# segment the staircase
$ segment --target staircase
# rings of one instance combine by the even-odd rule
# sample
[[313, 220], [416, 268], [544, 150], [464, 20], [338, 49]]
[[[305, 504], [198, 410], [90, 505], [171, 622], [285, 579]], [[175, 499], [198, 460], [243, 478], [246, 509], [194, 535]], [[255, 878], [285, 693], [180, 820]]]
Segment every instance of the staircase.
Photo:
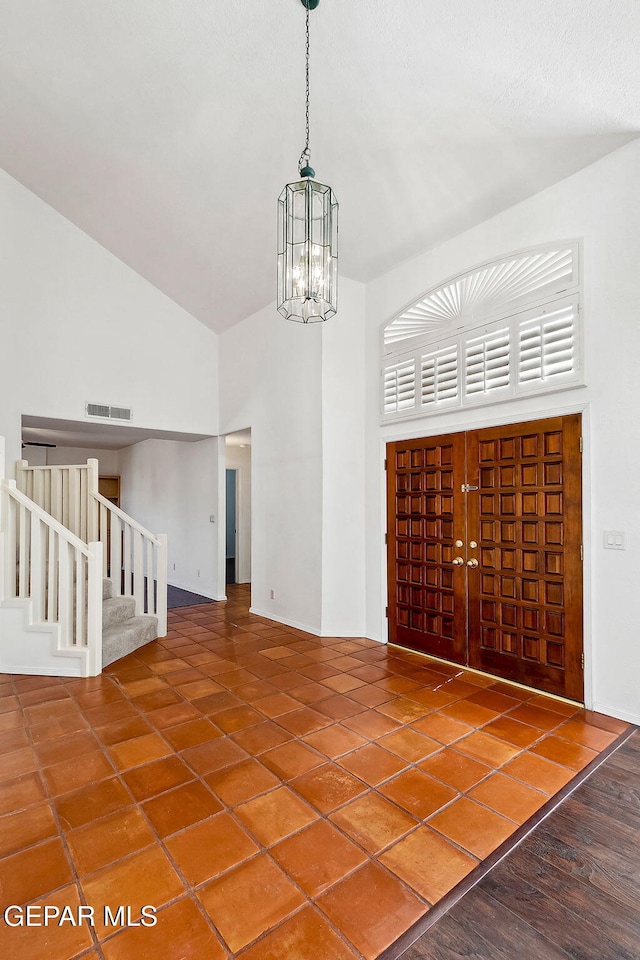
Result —
[[128, 596], [113, 596], [113, 582], [106, 578], [102, 580], [102, 666], [105, 667], [158, 637], [158, 621], [156, 616], [144, 614], [136, 617], [135, 598]]
[[4, 440], [0, 436], [0, 673], [70, 676], [96, 676], [106, 666], [166, 632], [166, 603], [167, 585], [166, 536], [151, 533], [98, 493], [98, 460], [88, 460], [86, 464], [49, 467], [30, 467], [25, 460], [16, 464], [16, 481], [4, 479]]

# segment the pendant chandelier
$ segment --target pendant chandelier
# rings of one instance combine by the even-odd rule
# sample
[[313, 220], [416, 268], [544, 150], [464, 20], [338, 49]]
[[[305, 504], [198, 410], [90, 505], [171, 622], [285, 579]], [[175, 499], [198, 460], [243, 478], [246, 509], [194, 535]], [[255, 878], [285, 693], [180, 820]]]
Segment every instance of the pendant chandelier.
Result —
[[315, 180], [315, 171], [310, 165], [309, 132], [309, 66], [310, 54], [309, 31], [309, 11], [317, 7], [320, 0], [300, 0], [306, 10], [306, 142], [299, 161], [299, 181], [286, 184], [278, 200], [278, 276], [277, 309], [287, 319], [304, 323], [323, 321], [335, 315], [337, 308], [337, 281], [338, 271], [337, 248], [337, 224], [338, 204], [331, 188]]

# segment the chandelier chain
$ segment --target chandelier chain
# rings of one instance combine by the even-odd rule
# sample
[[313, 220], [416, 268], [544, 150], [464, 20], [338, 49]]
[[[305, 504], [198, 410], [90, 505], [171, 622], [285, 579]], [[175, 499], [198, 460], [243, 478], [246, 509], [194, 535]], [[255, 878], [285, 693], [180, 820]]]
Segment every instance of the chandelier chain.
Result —
[[309, 165], [310, 159], [310, 150], [309, 146], [310, 140], [310, 123], [309, 119], [310, 101], [310, 42], [309, 19], [309, 5], [305, 3], [306, 11], [306, 49], [305, 53], [306, 67], [306, 101], [305, 124], [305, 131], [306, 135], [305, 146], [301, 154], [299, 162], [299, 170]]

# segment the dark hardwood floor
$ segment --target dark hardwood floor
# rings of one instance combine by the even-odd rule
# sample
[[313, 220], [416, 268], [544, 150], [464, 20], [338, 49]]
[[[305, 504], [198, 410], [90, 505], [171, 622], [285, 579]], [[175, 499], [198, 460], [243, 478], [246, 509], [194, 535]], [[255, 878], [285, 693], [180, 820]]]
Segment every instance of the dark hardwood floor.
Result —
[[402, 954], [402, 960], [591, 960], [640, 960], [640, 730], [636, 732], [554, 811], [532, 833]]

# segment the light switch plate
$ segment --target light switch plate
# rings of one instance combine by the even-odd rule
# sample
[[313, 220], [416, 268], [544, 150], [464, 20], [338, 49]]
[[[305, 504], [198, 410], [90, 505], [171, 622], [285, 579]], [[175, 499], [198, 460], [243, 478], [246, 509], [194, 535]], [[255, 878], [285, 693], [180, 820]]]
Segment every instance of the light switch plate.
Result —
[[604, 530], [604, 549], [622, 550], [626, 550], [626, 536], [624, 531]]

